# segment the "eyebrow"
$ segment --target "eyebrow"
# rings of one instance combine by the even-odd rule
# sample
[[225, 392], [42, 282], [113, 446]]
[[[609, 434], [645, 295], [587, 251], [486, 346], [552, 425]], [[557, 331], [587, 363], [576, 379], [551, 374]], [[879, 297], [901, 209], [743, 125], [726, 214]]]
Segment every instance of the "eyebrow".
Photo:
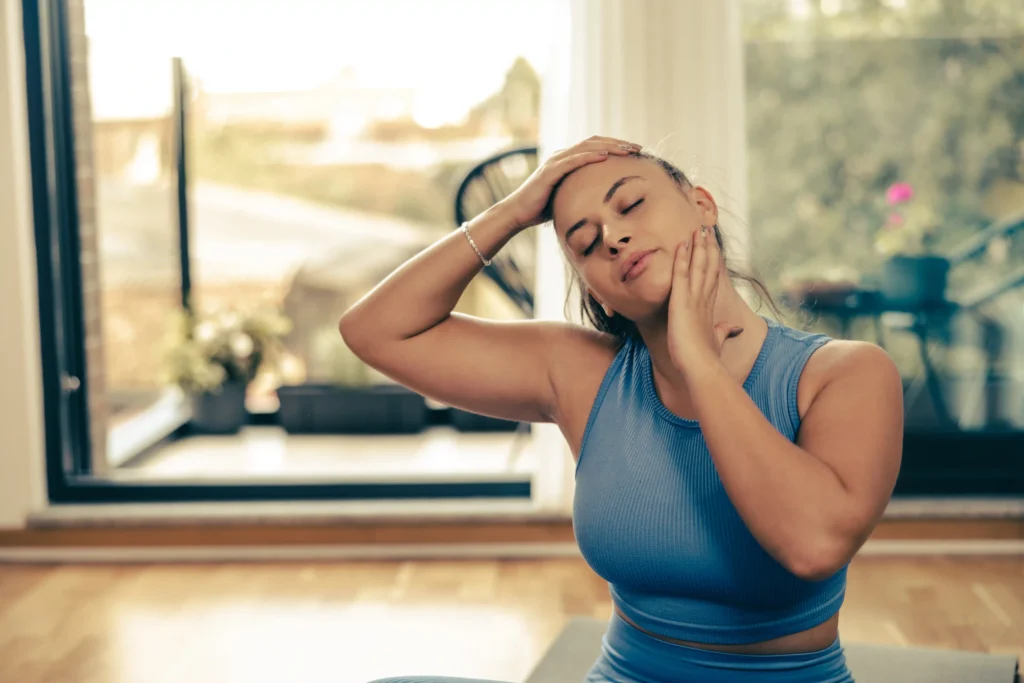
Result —
[[[612, 199], [617, 191], [624, 185], [633, 180], [642, 179], [641, 176], [632, 175], [623, 177], [618, 180], [610, 187], [603, 200], [604, 205], [609, 203]], [[566, 231], [564, 239], [568, 243], [570, 236], [578, 229], [582, 227], [587, 223], [587, 219], [581, 219]]]

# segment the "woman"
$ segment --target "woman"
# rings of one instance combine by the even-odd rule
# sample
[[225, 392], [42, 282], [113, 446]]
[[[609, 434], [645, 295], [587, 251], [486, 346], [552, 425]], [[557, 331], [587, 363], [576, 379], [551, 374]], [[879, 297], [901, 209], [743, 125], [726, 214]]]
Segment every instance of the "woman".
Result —
[[[585, 560], [609, 583], [615, 611], [587, 681], [817, 683], [851, 681], [838, 636], [838, 612], [845, 593], [846, 565], [876, 525], [891, 495], [902, 456], [902, 384], [894, 364], [878, 346], [797, 331], [756, 314], [738, 293], [724, 264], [717, 206], [709, 191], [692, 185], [678, 169], [623, 140], [595, 137], [553, 155], [511, 196], [404, 264], [345, 314], [339, 326], [346, 342], [364, 361], [422, 394], [461, 408], [507, 419], [558, 424], [577, 460], [574, 529]], [[493, 322], [451, 313], [462, 292], [483, 264], [517, 232], [549, 220], [583, 290], [585, 314], [597, 329], [551, 321]], [[455, 679], [415, 677], [386, 680], [428, 683]]]

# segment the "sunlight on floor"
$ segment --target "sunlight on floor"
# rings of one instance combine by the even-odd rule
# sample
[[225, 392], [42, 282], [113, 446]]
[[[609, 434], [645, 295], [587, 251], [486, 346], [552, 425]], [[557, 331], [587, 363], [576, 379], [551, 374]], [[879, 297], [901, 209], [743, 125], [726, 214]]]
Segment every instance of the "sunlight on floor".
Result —
[[382, 476], [403, 478], [506, 474], [531, 474], [534, 468], [535, 453], [530, 433], [462, 433], [447, 427], [435, 427], [416, 435], [290, 435], [278, 427], [248, 427], [236, 436], [199, 436], [175, 441], [117, 470], [118, 479], [129, 479], [255, 477], [325, 477], [353, 479]]

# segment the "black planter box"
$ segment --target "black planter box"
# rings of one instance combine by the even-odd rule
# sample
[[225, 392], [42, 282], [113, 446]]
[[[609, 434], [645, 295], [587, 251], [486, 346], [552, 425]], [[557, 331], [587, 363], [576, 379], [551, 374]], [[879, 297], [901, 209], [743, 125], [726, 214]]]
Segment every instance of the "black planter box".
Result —
[[427, 414], [425, 401], [422, 396], [401, 386], [384, 385], [362, 388], [353, 388], [324, 384], [306, 384], [280, 387], [277, 392], [280, 403], [279, 423], [288, 433], [307, 434], [346, 433], [351, 434], [404, 434], [421, 432], [425, 425]]
[[520, 423], [516, 421], [511, 421], [478, 414], [456, 408], [450, 408], [450, 424], [460, 432], [499, 432], [514, 431], [519, 427]]
[[192, 412], [189, 428], [194, 434], [235, 434], [249, 421], [245, 403], [246, 385], [241, 383], [230, 383], [222, 386], [219, 391], [193, 395], [190, 397]]

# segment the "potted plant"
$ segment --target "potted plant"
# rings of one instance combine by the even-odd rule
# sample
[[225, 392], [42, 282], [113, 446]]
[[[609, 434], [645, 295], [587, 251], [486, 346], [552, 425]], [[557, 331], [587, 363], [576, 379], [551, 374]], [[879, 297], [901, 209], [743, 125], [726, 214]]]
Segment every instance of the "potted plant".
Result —
[[167, 358], [168, 379], [179, 386], [189, 397], [192, 409], [191, 428], [199, 434], [235, 434], [248, 420], [245, 402], [247, 388], [260, 372], [276, 361], [282, 337], [290, 330], [290, 321], [274, 309], [254, 309], [247, 311], [224, 310], [197, 316], [182, 314], [174, 327], [174, 336]]
[[314, 336], [310, 357], [310, 381], [281, 386], [277, 389], [280, 403], [279, 420], [282, 427], [290, 433], [400, 434], [420, 432], [426, 424], [427, 409], [424, 397], [396, 383], [367, 365], [352, 352], [334, 329], [324, 329]]
[[889, 213], [885, 223], [875, 236], [875, 247], [885, 258], [881, 275], [881, 292], [889, 307], [907, 310], [916, 310], [945, 303], [949, 266], [947, 258], [931, 253], [939, 220], [929, 203], [914, 202], [915, 193], [911, 184], [900, 182], [889, 186], [886, 196]]

